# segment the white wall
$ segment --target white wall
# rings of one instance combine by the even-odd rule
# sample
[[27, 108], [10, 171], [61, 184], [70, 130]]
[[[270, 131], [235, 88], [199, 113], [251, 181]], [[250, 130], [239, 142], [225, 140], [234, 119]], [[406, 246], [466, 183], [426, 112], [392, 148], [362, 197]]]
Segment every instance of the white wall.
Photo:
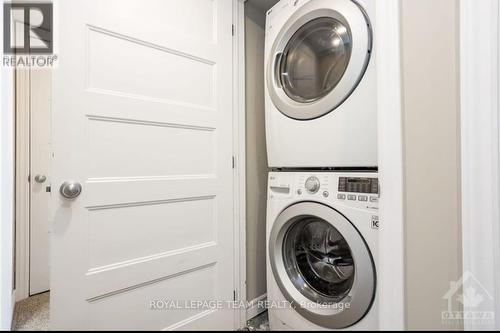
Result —
[[265, 13], [247, 2], [245, 6], [245, 31], [246, 80], [246, 169], [247, 179], [246, 183], [247, 215], [246, 239], [247, 251], [247, 300], [251, 301], [266, 293], [266, 207], [267, 175], [268, 169], [265, 136], [264, 81], [264, 31]]
[[[403, 46], [404, 120], [405, 145], [406, 241], [407, 322], [409, 329], [437, 329], [460, 328], [461, 322], [451, 326], [441, 321], [441, 312], [447, 310], [447, 302], [442, 297], [448, 291], [451, 281], [457, 281], [461, 274], [460, 179], [460, 122], [459, 87], [458, 0], [402, 0]], [[460, 304], [455, 304], [460, 310]]]
[[[0, 329], [10, 329], [12, 317], [13, 305], [12, 301], [13, 279], [13, 245], [14, 199], [14, 150], [13, 89], [13, 72], [6, 68], [2, 67], [0, 81], [1, 100], [0, 121], [0, 232]], [[3, 6], [0, 6], [0, 18], [3, 18]], [[3, 36], [3, 25], [0, 23], [0, 36]], [[0, 47], [3, 47], [3, 40], [1, 40]]]

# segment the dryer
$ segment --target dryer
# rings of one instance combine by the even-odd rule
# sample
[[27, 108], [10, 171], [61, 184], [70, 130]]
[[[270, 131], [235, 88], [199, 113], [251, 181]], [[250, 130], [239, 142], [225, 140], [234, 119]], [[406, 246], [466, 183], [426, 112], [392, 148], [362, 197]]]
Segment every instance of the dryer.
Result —
[[377, 173], [285, 172], [271, 172], [269, 176], [267, 226], [267, 287], [268, 307], [271, 330], [324, 330], [345, 329], [378, 330], [378, 309], [376, 289], [378, 240], [378, 204], [379, 194]]
[[265, 52], [265, 86], [266, 130], [269, 167], [294, 168], [342, 167], [377, 167], [377, 151], [376, 72], [373, 48], [375, 44], [372, 32], [375, 0], [281, 0], [267, 12]]

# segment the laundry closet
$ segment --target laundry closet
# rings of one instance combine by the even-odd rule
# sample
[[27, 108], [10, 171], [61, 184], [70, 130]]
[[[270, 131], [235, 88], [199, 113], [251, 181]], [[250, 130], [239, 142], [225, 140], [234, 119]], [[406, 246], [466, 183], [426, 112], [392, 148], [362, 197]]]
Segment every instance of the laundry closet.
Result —
[[[460, 221], [458, 214], [460, 207], [460, 138], [460, 126], [458, 50], [458, 3], [453, 0], [439, 2], [427, 1], [403, 1], [401, 15], [402, 55], [403, 114], [404, 192], [406, 209], [404, 213], [405, 225], [405, 283], [407, 328], [414, 329], [444, 327], [440, 314], [444, 308], [442, 296], [448, 290], [449, 282], [458, 280], [461, 272], [460, 252], [461, 248]], [[250, 0], [245, 3], [247, 143], [247, 300], [263, 300], [269, 292], [266, 288], [266, 276], [261, 272], [266, 272], [266, 214], [262, 208], [266, 206], [267, 166], [273, 163], [267, 161], [266, 143], [264, 139], [265, 117], [265, 73], [267, 64], [264, 60], [266, 12], [278, 1]], [[442, 265], [434, 265], [431, 278], [423, 268], [425, 259], [433, 257], [435, 262], [447, 263]], [[349, 140], [356, 142], [358, 136], [354, 133]], [[422, 57], [422, 45], [426, 45], [426, 55]], [[249, 316], [259, 313], [258, 309], [249, 312]], [[460, 310], [461, 305], [454, 301], [454, 306]], [[300, 140], [302, 133], [298, 130], [296, 135]], [[323, 146], [314, 146], [321, 151]]]
[[[378, 213], [379, 191], [377, 145], [377, 70], [375, 58], [373, 24], [376, 4], [372, 1], [288, 1], [284, 0], [269, 8], [258, 2], [246, 2], [247, 130], [247, 163], [258, 163], [252, 167], [247, 164], [247, 183], [258, 188], [247, 188], [247, 298], [253, 304], [266, 297], [270, 305], [268, 312], [271, 329], [374, 328], [378, 326], [378, 294], [376, 288], [378, 249]], [[276, 304], [288, 303], [302, 304], [296, 309], [275, 309]], [[264, 128], [266, 141], [253, 141], [261, 135]], [[252, 208], [267, 206], [266, 212]], [[266, 156], [270, 173], [266, 176]], [[328, 306], [315, 308], [319, 303]], [[266, 277], [261, 273], [265, 266]]]

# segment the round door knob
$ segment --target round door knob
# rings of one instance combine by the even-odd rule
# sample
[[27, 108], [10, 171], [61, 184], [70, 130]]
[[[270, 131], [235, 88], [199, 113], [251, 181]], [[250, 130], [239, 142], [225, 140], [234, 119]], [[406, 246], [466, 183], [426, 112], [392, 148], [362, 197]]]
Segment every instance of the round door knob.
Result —
[[35, 179], [35, 182], [40, 183], [40, 184], [45, 182], [47, 179], [48, 178], [44, 175], [38, 175], [40, 174], [36, 175], [34, 179]]
[[66, 181], [61, 185], [60, 189], [60, 193], [64, 198], [69, 199], [74, 199], [78, 197], [81, 194], [82, 190], [82, 186], [80, 183], [71, 181]]
[[306, 180], [305, 187], [306, 189], [309, 193], [313, 194], [318, 192], [320, 188], [320, 182], [318, 178], [313, 176], [314, 177], [310, 177]]

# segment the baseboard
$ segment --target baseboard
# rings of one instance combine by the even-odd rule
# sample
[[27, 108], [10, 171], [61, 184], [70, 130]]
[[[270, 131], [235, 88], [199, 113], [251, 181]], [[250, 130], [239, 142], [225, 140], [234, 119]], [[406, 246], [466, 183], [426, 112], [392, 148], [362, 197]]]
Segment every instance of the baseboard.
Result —
[[12, 296], [11, 303], [11, 307], [10, 320], [11, 324], [10, 326], [10, 330], [13, 330], [14, 328], [14, 322], [16, 311], [16, 305], [17, 301], [16, 296], [17, 293], [15, 289], [12, 293], [11, 298]]
[[266, 309], [263, 303], [267, 300], [267, 294], [264, 294], [252, 300], [249, 304], [246, 311], [246, 316], [247, 320], [249, 320], [257, 316], [266, 310]]

